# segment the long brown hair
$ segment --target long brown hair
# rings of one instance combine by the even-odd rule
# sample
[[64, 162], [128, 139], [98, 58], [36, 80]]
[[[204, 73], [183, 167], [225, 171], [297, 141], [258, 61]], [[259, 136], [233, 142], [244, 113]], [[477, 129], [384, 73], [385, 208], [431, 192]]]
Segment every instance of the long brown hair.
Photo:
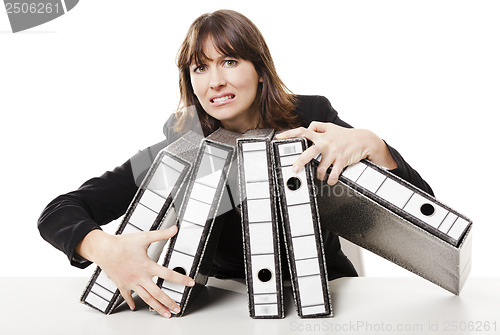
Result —
[[[180, 96], [179, 111], [184, 107], [195, 106], [204, 134], [209, 134], [221, 126], [220, 121], [214, 118], [204, 111], [193, 91], [189, 69], [191, 64], [201, 64], [208, 58], [204, 52], [204, 43], [211, 38], [217, 51], [224, 55], [240, 58], [252, 62], [257, 73], [262, 79], [257, 92], [260, 115], [259, 128], [272, 128], [278, 130], [293, 128], [300, 124], [299, 119], [294, 112], [296, 100], [295, 96], [291, 93], [278, 76], [268, 47], [262, 35], [253, 22], [243, 15], [235, 11], [229, 10], [219, 10], [212, 13], [203, 14], [192, 23], [178, 53], [177, 64], [179, 71], [179, 78]], [[179, 132], [185, 125], [194, 119], [194, 115], [190, 115], [187, 110], [182, 113], [178, 113], [178, 117], [175, 127]]]

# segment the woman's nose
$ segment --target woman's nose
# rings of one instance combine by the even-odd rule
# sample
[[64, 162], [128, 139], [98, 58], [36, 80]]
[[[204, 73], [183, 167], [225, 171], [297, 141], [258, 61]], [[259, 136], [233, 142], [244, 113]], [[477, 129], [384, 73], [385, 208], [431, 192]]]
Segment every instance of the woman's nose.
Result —
[[209, 85], [211, 89], [217, 89], [225, 86], [226, 85], [226, 81], [223, 75], [217, 70], [216, 70], [212, 72]]

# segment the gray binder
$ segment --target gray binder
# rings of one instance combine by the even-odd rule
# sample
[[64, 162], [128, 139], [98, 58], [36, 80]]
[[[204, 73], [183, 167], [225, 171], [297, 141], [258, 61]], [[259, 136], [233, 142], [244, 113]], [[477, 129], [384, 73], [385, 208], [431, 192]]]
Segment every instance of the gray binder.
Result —
[[[124, 234], [159, 229], [164, 229], [174, 224], [176, 220], [176, 208], [179, 208], [186, 185], [185, 181], [189, 174], [200, 143], [203, 137], [193, 132], [188, 133], [158, 153], [129, 207], [118, 229], [116, 234]], [[98, 266], [81, 296], [81, 302], [90, 306], [106, 314], [111, 313], [123, 300], [117, 287]], [[166, 242], [155, 242], [148, 249], [148, 255], [152, 260], [157, 261]]]
[[323, 226], [344, 238], [393, 262], [457, 295], [459, 294], [469, 274], [471, 265], [471, 235], [472, 223], [469, 219], [397, 176], [367, 160], [364, 160], [345, 169], [336, 185], [330, 186], [323, 181], [316, 180], [318, 207]]
[[173, 316], [182, 316], [185, 312], [191, 297], [195, 295], [207, 282], [211, 263], [222, 227], [220, 224], [215, 224], [221, 202], [225, 202], [228, 198], [226, 183], [235, 153], [236, 140], [241, 134], [225, 130], [220, 128], [203, 140], [196, 159], [178, 219], [179, 231], [171, 240], [163, 265], [173, 270], [187, 275], [194, 279], [195, 287], [188, 287], [177, 283], [166, 281], [160, 278], [156, 284], [181, 307], [181, 311]]
[[273, 129], [260, 129], [246, 132], [238, 141], [238, 160], [240, 187], [242, 227], [243, 235], [246, 279], [250, 316], [254, 318], [284, 318], [283, 294], [280, 261], [280, 255], [277, 198], [274, 175], [274, 160], [271, 142], [274, 133]]
[[293, 292], [298, 313], [300, 317], [327, 317], [333, 315], [328, 285], [328, 278], [319, 218], [312, 173], [310, 163], [297, 173], [292, 171], [293, 164], [306, 147], [306, 143], [304, 139], [295, 138], [286, 140], [274, 140], [273, 143], [276, 162], [276, 174], [286, 248]]

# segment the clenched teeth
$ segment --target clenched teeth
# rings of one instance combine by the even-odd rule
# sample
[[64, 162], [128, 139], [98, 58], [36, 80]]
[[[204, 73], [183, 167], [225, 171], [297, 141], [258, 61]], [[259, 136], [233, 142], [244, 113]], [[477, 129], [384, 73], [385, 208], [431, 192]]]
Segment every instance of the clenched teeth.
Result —
[[212, 102], [219, 102], [234, 98], [234, 95], [229, 95], [222, 97], [213, 99]]

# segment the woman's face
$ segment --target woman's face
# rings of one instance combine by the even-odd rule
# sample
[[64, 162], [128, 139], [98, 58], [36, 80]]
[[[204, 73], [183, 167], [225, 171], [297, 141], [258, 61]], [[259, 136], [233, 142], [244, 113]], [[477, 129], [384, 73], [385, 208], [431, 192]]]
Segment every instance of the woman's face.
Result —
[[210, 115], [216, 119], [220, 120], [224, 128], [231, 130], [242, 132], [256, 127], [259, 120], [257, 91], [258, 89], [258, 84], [261, 80], [254, 67], [252, 62], [220, 54], [215, 48], [210, 39], [205, 44], [204, 53], [210, 58], [203, 64], [191, 64], [190, 69], [190, 77], [194, 92], [204, 110]]

